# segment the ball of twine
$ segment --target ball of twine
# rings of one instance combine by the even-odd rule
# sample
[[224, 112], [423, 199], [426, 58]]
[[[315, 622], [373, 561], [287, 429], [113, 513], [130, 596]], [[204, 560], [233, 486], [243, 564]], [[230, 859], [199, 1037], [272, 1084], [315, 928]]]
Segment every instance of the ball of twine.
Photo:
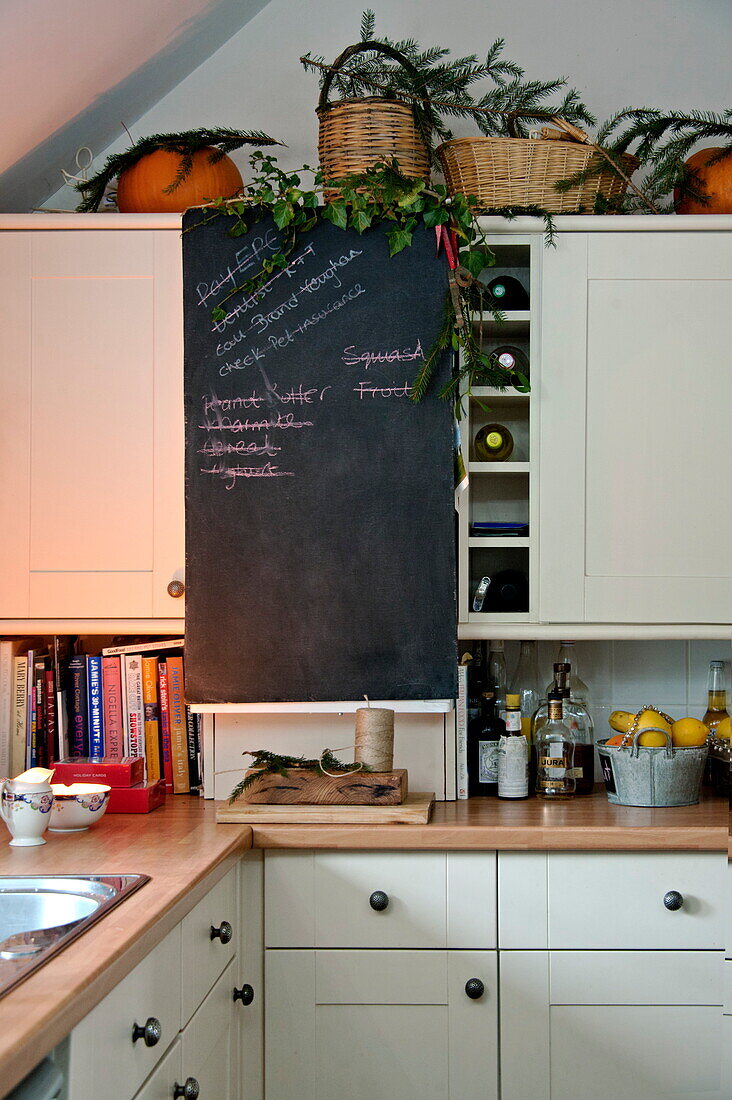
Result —
[[394, 711], [387, 708], [374, 708], [368, 707], [356, 709], [354, 759], [376, 771], [390, 771], [393, 767]]

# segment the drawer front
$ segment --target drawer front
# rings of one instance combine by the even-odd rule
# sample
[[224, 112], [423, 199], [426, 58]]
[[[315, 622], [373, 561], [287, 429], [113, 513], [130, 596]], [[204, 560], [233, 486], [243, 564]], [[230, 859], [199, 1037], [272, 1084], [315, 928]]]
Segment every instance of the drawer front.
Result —
[[[178, 1034], [181, 1002], [180, 967], [181, 935], [178, 926], [73, 1030], [70, 1043], [70, 1096], [75, 1100], [104, 1096], [106, 1100], [129, 1100], [155, 1067]], [[151, 1016], [160, 1022], [161, 1038], [154, 1046], [147, 1046], [142, 1037], [133, 1043], [132, 1037], [134, 1025], [143, 1027]]]
[[234, 1065], [235, 1006], [232, 997], [236, 976], [236, 963], [232, 961], [216, 983], [182, 1033], [182, 1076], [184, 1081], [192, 1076], [199, 1084], [201, 1100], [231, 1100]]
[[[724, 875], [727, 858], [721, 853], [603, 853], [599, 854], [559, 853], [549, 855], [547, 865], [548, 947], [556, 949], [721, 949], [724, 945]], [[672, 911], [663, 904], [666, 894], [674, 891], [683, 897], [681, 908]]]
[[[182, 1007], [181, 1026], [185, 1026], [231, 959], [235, 957], [239, 932], [237, 919], [238, 909], [237, 880], [237, 868], [233, 868], [182, 921], [182, 956], [178, 964], [182, 969]], [[228, 929], [224, 929], [223, 936], [212, 936], [212, 930], [222, 929], [224, 923], [231, 926], [231, 937], [226, 943]]]
[[265, 860], [265, 942], [268, 947], [391, 948], [461, 948], [488, 949], [496, 946], [496, 858], [494, 853], [388, 852], [270, 852]]
[[181, 1042], [177, 1039], [150, 1077], [135, 1096], [133, 1100], [171, 1100], [176, 1083], [182, 1083], [181, 1062]]

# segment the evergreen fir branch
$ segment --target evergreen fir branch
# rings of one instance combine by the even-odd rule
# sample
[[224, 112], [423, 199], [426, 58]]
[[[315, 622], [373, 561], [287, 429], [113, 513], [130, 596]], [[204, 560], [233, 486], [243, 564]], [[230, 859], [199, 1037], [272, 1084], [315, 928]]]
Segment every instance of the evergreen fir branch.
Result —
[[266, 775], [277, 775], [288, 778], [290, 769], [302, 768], [316, 771], [320, 775], [331, 773], [349, 773], [357, 770], [366, 773], [374, 771], [370, 766], [353, 763], [345, 763], [337, 759], [327, 747], [319, 758], [310, 759], [303, 756], [299, 757], [273, 753], [269, 750], [245, 750], [242, 755], [253, 757], [253, 762], [245, 775], [233, 789], [228, 800], [230, 804], [234, 802], [257, 780]]
[[361, 41], [369, 41], [374, 38], [375, 22], [375, 14], [372, 9], [368, 9], [363, 12], [361, 22]]
[[143, 157], [159, 149], [176, 154], [184, 158], [173, 182], [166, 190], [167, 194], [176, 189], [190, 173], [193, 153], [212, 146], [214, 150], [209, 159], [213, 163], [226, 154], [245, 145], [269, 146], [282, 144], [261, 131], [240, 131], [219, 127], [217, 128], [192, 130], [169, 134], [154, 134], [140, 139], [128, 149], [110, 156], [100, 171], [88, 180], [77, 182], [74, 186], [83, 198], [77, 207], [78, 212], [92, 212], [98, 209], [108, 185], [125, 170], [133, 166]]

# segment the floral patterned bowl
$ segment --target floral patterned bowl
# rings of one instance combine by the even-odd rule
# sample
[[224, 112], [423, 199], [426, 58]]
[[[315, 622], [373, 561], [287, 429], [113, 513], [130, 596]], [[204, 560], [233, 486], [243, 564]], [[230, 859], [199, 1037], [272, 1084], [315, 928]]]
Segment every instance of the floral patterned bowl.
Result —
[[111, 788], [105, 785], [80, 783], [70, 785], [52, 784], [54, 799], [49, 830], [53, 832], [69, 832], [86, 830], [104, 815], [109, 801]]

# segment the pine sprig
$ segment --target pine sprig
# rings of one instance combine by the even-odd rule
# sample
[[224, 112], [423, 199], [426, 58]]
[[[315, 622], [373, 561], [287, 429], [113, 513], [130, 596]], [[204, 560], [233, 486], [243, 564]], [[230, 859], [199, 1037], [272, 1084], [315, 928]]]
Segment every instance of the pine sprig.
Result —
[[310, 759], [303, 756], [292, 756], [274, 753], [268, 750], [245, 750], [241, 755], [254, 757], [250, 768], [242, 779], [233, 789], [228, 800], [230, 804], [234, 802], [257, 780], [265, 775], [277, 775], [288, 778], [290, 769], [303, 768], [316, 771], [321, 775], [332, 773], [346, 773], [356, 770], [363, 772], [372, 772], [371, 767], [354, 763], [345, 763], [337, 759], [330, 749], [325, 748], [319, 758]]
[[193, 154], [207, 147], [214, 147], [209, 159], [213, 165], [231, 152], [245, 145], [269, 146], [282, 144], [261, 131], [242, 131], [219, 127], [210, 129], [198, 129], [169, 134], [154, 134], [140, 139], [125, 151], [111, 155], [97, 174], [85, 181], [79, 181], [74, 186], [83, 198], [77, 207], [78, 212], [95, 212], [101, 203], [108, 184], [126, 169], [131, 167], [143, 157], [158, 149], [177, 154], [183, 158], [173, 181], [164, 191], [170, 193], [180, 186], [190, 173], [193, 162]]

